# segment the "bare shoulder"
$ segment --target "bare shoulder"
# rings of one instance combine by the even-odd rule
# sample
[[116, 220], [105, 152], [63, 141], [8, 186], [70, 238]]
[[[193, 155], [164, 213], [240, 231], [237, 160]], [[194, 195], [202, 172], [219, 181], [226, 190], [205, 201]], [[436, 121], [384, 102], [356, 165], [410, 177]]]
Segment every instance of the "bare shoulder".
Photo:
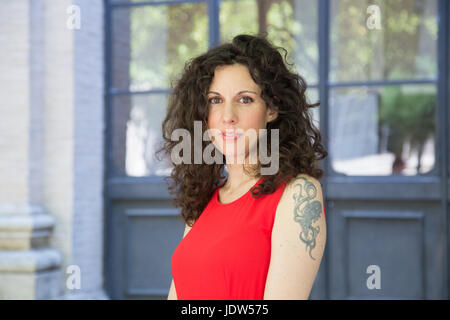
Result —
[[279, 202], [279, 207], [287, 205], [291, 205], [301, 200], [301, 202], [307, 202], [323, 200], [323, 196], [321, 184], [318, 179], [306, 174], [302, 173], [299, 174], [288, 182], [284, 190]]
[[307, 174], [301, 173], [295, 177], [290, 180], [286, 186], [286, 192], [294, 192], [299, 189], [297, 188], [300, 187], [313, 191], [317, 190], [321, 192], [321, 182], [320, 184], [319, 180]]

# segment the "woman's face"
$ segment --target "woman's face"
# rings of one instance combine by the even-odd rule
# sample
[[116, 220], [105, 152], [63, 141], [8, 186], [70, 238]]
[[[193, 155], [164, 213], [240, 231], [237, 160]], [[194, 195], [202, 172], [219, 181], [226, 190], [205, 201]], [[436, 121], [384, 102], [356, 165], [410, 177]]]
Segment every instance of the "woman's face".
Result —
[[[250, 150], [256, 146], [256, 139], [250, 139], [252, 130], [258, 138], [259, 129], [266, 129], [267, 122], [274, 120], [278, 114], [267, 107], [264, 101], [260, 96], [261, 90], [258, 85], [254, 82], [246, 66], [238, 64], [217, 67], [214, 73], [214, 77], [208, 92], [208, 128], [217, 130], [212, 130], [211, 139], [216, 147], [227, 159], [227, 164], [231, 158], [236, 160], [238, 154], [247, 158]], [[241, 149], [237, 149], [238, 145], [242, 145], [244, 137], [245, 139], [245, 150]]]

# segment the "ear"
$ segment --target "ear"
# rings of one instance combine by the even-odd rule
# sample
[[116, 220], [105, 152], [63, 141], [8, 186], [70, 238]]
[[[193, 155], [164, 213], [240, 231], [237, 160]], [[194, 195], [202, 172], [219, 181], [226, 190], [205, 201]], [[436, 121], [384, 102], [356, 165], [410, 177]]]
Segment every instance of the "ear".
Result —
[[[278, 116], [278, 112], [270, 108], [268, 108], [267, 113], [267, 122], [271, 122], [275, 120]], [[275, 103], [281, 102], [280, 101], [280, 99], [276, 96], [274, 96], [274, 99]]]
[[268, 108], [266, 115], [266, 119], [267, 123], [274, 121], [278, 116], [278, 112], [270, 108]]

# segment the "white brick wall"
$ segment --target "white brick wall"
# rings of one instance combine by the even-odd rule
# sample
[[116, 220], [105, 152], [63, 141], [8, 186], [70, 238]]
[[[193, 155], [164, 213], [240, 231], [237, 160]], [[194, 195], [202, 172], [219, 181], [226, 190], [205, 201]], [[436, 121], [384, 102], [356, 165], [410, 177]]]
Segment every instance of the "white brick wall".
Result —
[[29, 94], [29, 73], [28, 69], [29, 37], [28, 23], [23, 22], [28, 20], [29, 5], [23, 1], [14, 1], [7, 4], [2, 3], [3, 7], [0, 11], [0, 81], [1, 85], [0, 94], [0, 146], [1, 153], [0, 160], [0, 168], [3, 181], [8, 181], [8, 184], [0, 182], [0, 204], [5, 202], [19, 204], [28, 197], [27, 177], [29, 164], [27, 157], [28, 152], [29, 116], [28, 98]]
[[81, 8], [81, 29], [74, 32], [75, 104], [74, 135], [75, 139], [74, 170], [74, 192], [73, 233], [72, 237], [73, 259], [80, 267], [84, 275], [82, 279], [82, 287], [89, 292], [94, 292], [103, 285], [103, 192], [104, 147], [103, 142], [104, 118], [104, 102], [103, 98], [104, 82], [103, 32], [104, 28], [102, 1], [79, 0], [73, 2]]

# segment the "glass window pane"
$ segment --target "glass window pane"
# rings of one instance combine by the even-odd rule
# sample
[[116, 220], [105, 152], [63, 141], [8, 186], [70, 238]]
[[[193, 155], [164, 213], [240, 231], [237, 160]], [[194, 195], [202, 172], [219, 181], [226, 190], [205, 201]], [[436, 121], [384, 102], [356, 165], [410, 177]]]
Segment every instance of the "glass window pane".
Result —
[[294, 44], [293, 49], [295, 53], [294, 61], [297, 68], [297, 72], [304, 77], [308, 84], [318, 84], [318, 61], [319, 57], [318, 52], [318, 4], [316, 1], [302, 0], [294, 0], [294, 27], [292, 32], [294, 36]]
[[[220, 23], [221, 43], [230, 42], [233, 37], [241, 33], [255, 34], [260, 33], [267, 32], [269, 40], [277, 46], [283, 47], [288, 51], [287, 58], [288, 63], [293, 64], [294, 69], [304, 77], [307, 82], [312, 84], [318, 82], [318, 56], [317, 33], [317, 3], [313, 1], [302, 0], [267, 2], [252, 0], [246, 0], [238, 1], [226, 0], [221, 2], [220, 11]], [[280, 51], [284, 58], [284, 51]]]
[[[309, 103], [312, 104], [319, 102], [319, 90], [316, 88], [307, 88], [306, 92], [306, 96]], [[312, 117], [315, 126], [320, 130], [320, 110], [321, 106], [319, 104], [319, 106], [312, 108], [308, 109]]]
[[183, 68], [187, 60], [206, 51], [208, 46], [208, 20], [206, 3], [186, 3], [184, 4], [149, 6], [125, 8], [121, 7], [113, 9], [112, 20], [112, 63], [113, 87], [122, 90], [139, 91], [160, 88], [168, 88]]
[[254, 0], [245, 0], [239, 1], [229, 0], [221, 1], [219, 14], [220, 32], [220, 39], [221, 43], [230, 42], [234, 36], [242, 33], [255, 34], [258, 32], [258, 3]]
[[365, 0], [331, 0], [330, 5], [330, 80], [334, 82], [347, 81], [363, 81], [370, 80], [435, 78], [437, 73], [437, 0], [374, 0], [369, 2]]
[[139, 177], [153, 175], [161, 176], [168, 175], [171, 167], [168, 159], [162, 161], [158, 161], [155, 156], [155, 151], [160, 147], [162, 140], [161, 125], [166, 113], [167, 95], [157, 94], [136, 94], [134, 95], [122, 95], [113, 97], [112, 110], [112, 122], [111, 126], [112, 142], [112, 167], [113, 175], [120, 176], [125, 175]]
[[435, 167], [435, 118], [436, 90], [435, 85], [405, 85], [403, 86], [337, 88], [330, 90], [330, 131], [329, 135], [330, 145], [330, 158], [335, 171], [348, 175], [378, 176], [391, 175], [414, 175], [427, 173]]

